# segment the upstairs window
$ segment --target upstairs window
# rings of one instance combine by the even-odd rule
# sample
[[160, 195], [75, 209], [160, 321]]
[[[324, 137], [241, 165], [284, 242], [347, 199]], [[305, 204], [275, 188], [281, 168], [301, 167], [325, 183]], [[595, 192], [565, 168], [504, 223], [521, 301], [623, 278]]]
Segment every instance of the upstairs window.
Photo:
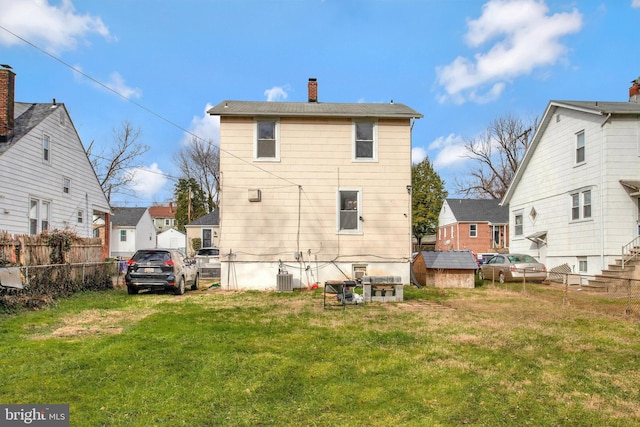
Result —
[[82, 210], [78, 210], [77, 213], [77, 223], [80, 224], [84, 222], [84, 214]]
[[581, 192], [576, 192], [571, 195], [571, 220], [590, 219], [592, 214], [591, 207], [591, 190], [586, 190]]
[[51, 143], [49, 135], [43, 134], [42, 145], [42, 150], [43, 162], [48, 163], [50, 162], [50, 157]]
[[514, 219], [514, 224], [515, 226], [514, 231], [514, 235], [517, 236], [522, 236], [523, 234], [523, 214], [524, 213], [520, 212], [515, 214]]
[[469, 224], [469, 237], [476, 238], [477, 236], [477, 224]]
[[576, 164], [584, 163], [586, 159], [585, 154], [586, 156], [585, 149], [585, 136], [584, 131], [577, 133], [576, 136]]
[[360, 227], [361, 209], [361, 193], [359, 190], [351, 189], [346, 189], [338, 191], [338, 231], [342, 233], [357, 233], [361, 231]]
[[127, 231], [125, 230], [120, 230], [120, 242], [126, 242], [127, 240]]
[[63, 193], [65, 194], [69, 194], [70, 192], [70, 179], [68, 178], [63, 178]]
[[376, 135], [377, 131], [375, 122], [362, 121], [364, 122], [354, 122], [354, 131], [355, 135], [354, 139], [353, 156], [354, 160], [365, 161], [373, 161], [377, 160], [377, 140]]
[[274, 120], [261, 120], [256, 122], [255, 160], [279, 160], [278, 128], [278, 122]]

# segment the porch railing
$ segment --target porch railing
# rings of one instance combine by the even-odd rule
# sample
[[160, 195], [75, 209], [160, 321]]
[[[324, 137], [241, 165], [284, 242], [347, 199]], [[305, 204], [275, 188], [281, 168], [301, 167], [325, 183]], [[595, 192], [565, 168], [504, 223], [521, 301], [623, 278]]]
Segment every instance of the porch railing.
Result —
[[638, 256], [640, 251], [640, 235], [628, 243], [622, 246], [622, 268], [624, 268], [626, 261], [630, 261]]

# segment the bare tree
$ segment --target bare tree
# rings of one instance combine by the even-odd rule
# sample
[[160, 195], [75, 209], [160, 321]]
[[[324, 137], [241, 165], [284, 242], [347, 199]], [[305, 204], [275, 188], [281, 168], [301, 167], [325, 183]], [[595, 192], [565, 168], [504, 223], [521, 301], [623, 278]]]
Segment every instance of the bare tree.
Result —
[[132, 194], [133, 190], [130, 187], [133, 177], [129, 170], [140, 166], [137, 162], [140, 156], [147, 152], [151, 147], [137, 142], [141, 134], [141, 129], [133, 127], [131, 123], [125, 120], [120, 127], [113, 129], [114, 139], [114, 143], [107, 154], [105, 148], [98, 154], [92, 153], [93, 145], [93, 140], [87, 150], [87, 154], [95, 171], [103, 191], [109, 202], [111, 198], [112, 194]]
[[465, 141], [466, 157], [474, 161], [475, 166], [471, 168], [468, 178], [460, 180], [456, 179], [455, 183], [457, 192], [466, 196], [484, 199], [501, 199], [506, 192], [528, 147], [531, 138], [537, 125], [537, 118], [528, 123], [511, 115], [506, 115], [496, 119], [489, 125], [484, 134], [476, 138]]
[[183, 178], [187, 180], [194, 179], [199, 185], [205, 194], [208, 211], [210, 212], [217, 208], [219, 203], [220, 175], [220, 158], [219, 147], [214, 144], [211, 140], [207, 141], [194, 137], [190, 144], [185, 145], [178, 151], [174, 157], [174, 161], [180, 170]]

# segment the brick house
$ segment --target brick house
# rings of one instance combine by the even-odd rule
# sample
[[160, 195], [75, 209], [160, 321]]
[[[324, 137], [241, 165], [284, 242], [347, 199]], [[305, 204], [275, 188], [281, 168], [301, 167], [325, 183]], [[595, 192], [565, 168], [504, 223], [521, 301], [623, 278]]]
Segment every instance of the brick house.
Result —
[[440, 211], [436, 241], [436, 251], [459, 250], [470, 250], [475, 254], [484, 253], [507, 252], [509, 247], [508, 232], [509, 211], [508, 206], [499, 206], [500, 200], [486, 200], [462, 199], [446, 198]]

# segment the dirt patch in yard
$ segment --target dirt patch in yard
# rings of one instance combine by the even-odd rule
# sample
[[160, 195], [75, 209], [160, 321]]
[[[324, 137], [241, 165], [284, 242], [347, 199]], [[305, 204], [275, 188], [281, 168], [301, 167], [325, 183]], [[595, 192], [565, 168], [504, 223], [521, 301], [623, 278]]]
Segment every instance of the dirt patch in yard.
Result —
[[38, 333], [32, 336], [32, 339], [67, 338], [83, 337], [104, 335], [117, 334], [121, 333], [125, 325], [138, 321], [156, 312], [158, 310], [132, 311], [102, 310], [86, 310], [80, 313], [66, 317], [62, 322], [62, 325], [49, 332], [43, 333]]

